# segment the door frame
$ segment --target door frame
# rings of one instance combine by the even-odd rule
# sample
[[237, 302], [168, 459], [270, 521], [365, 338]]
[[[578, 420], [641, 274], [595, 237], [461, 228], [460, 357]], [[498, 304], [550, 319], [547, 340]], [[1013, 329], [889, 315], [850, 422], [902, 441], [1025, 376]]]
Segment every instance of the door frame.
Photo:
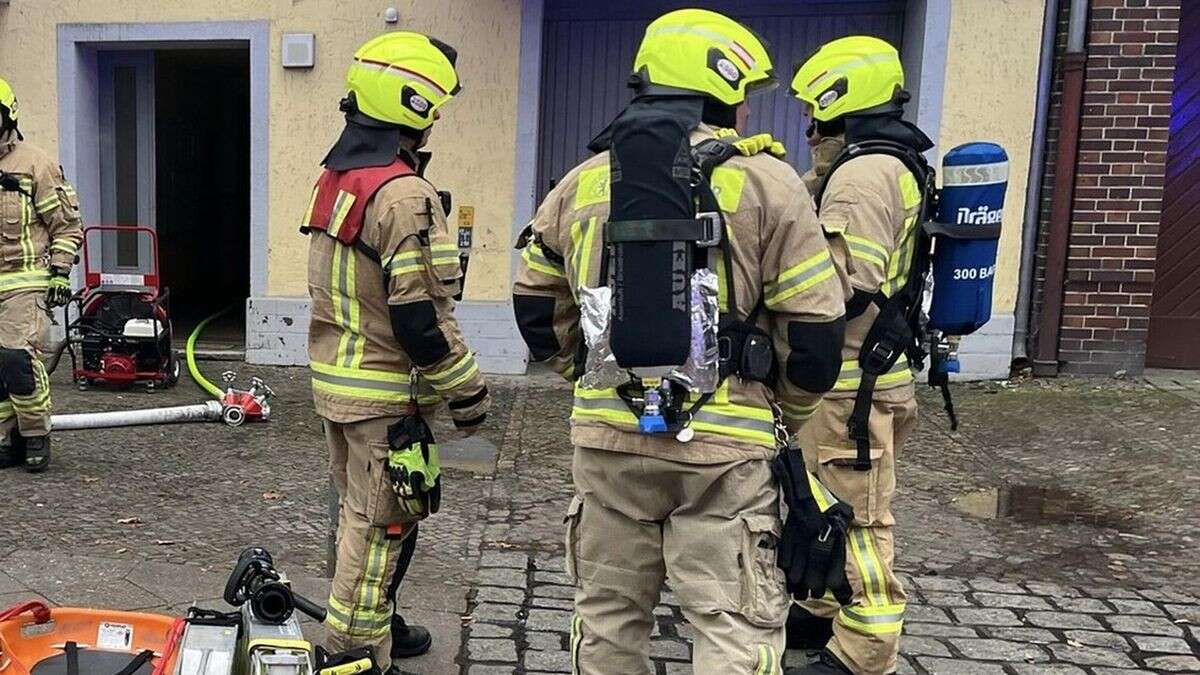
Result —
[[[940, 132], [946, 64], [946, 50], [950, 29], [951, 0], [907, 0], [907, 5], [901, 55], [907, 71], [914, 100], [909, 112], [910, 117], [937, 142]], [[516, 171], [514, 183], [514, 217], [512, 225], [513, 241], [533, 216], [536, 209], [538, 145], [540, 117], [542, 38], [544, 13], [546, 0], [521, 0], [522, 15], [516, 145]], [[510, 269], [514, 278], [518, 268], [519, 252], [514, 250]], [[936, 157], [937, 145], [926, 154], [931, 158]]]
[[59, 114], [59, 157], [69, 179], [75, 184], [80, 200], [82, 216], [85, 224], [98, 224], [102, 215], [99, 210], [101, 194], [99, 76], [97, 52], [113, 50], [128, 51], [171, 48], [194, 48], [207, 46], [248, 47], [250, 91], [250, 296], [267, 295], [269, 199], [269, 130], [270, 26], [266, 20], [165, 23], [61, 24], [57, 25], [57, 83]]

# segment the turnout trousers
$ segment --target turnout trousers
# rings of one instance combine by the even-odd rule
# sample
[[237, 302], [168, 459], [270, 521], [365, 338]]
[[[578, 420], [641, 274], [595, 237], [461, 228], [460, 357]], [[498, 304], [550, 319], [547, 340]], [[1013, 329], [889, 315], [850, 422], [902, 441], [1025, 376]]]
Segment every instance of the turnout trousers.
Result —
[[894, 672], [896, 668], [906, 595], [893, 570], [894, 550], [892, 500], [896, 487], [896, 457], [917, 424], [917, 405], [910, 385], [907, 396], [895, 396], [893, 401], [874, 401], [869, 422], [872, 464], [870, 471], [856, 471], [853, 466], [856, 449], [848, 437], [847, 425], [854, 403], [852, 398], [825, 400], [798, 434], [807, 467], [840, 499], [853, 506], [855, 518], [847, 534], [846, 571], [853, 593], [850, 604], [840, 607], [832, 598], [799, 603], [803, 608], [815, 616], [832, 619], [833, 637], [826, 647], [857, 675], [877, 675]]
[[48, 376], [40, 358], [48, 323], [48, 316], [44, 301], [45, 290], [23, 291], [0, 295], [0, 437], [15, 427], [23, 437], [43, 436], [49, 433], [51, 404]]
[[330, 472], [339, 496], [339, 516], [336, 546], [337, 561], [329, 598], [326, 625], [329, 630], [331, 651], [343, 651], [363, 647], [371, 647], [381, 670], [386, 671], [391, 663], [391, 625], [396, 589], [411, 557], [417, 528], [415, 523], [404, 523], [403, 534], [389, 533], [389, 527], [399, 522], [397, 501], [386, 471], [388, 454], [387, 429], [397, 419], [386, 417], [351, 423], [323, 422], [330, 456]]
[[695, 634], [693, 649], [694, 672], [700, 675], [778, 675], [785, 644], [784, 626], [789, 604], [783, 575], [775, 563], [780, 532], [779, 495], [768, 460], [746, 460], [714, 464], [691, 464], [626, 453], [579, 447], [575, 450], [573, 470], [575, 493], [566, 518], [566, 569], [576, 587], [570, 641], [573, 672], [589, 675], [639, 675], [652, 672], [648, 660], [654, 613], [664, 581], [669, 584]]

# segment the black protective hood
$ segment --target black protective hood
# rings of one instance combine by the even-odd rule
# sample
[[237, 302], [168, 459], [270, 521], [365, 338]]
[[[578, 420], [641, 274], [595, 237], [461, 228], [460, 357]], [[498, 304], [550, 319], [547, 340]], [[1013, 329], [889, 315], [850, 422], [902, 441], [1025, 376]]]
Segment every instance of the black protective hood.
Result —
[[392, 124], [373, 119], [359, 112], [351, 94], [341, 102], [341, 109], [345, 111], [346, 125], [338, 139], [320, 164], [329, 169], [339, 171], [369, 167], [386, 166], [394, 162], [399, 153], [422, 139], [423, 132], [405, 126]]
[[922, 153], [932, 148], [934, 144], [924, 132], [913, 124], [902, 119], [902, 111], [894, 110], [871, 115], [845, 115], [845, 139], [847, 144], [873, 140], [885, 140], [901, 144]]
[[588, 144], [588, 149], [595, 153], [605, 151], [611, 146], [613, 125], [626, 114], [639, 114], [651, 109], [660, 114], [675, 116], [689, 129], [694, 129], [702, 122], [718, 127], [732, 128], [736, 122], [736, 107], [726, 105], [709, 97], [703, 96], [643, 94], [635, 97], [617, 117]]

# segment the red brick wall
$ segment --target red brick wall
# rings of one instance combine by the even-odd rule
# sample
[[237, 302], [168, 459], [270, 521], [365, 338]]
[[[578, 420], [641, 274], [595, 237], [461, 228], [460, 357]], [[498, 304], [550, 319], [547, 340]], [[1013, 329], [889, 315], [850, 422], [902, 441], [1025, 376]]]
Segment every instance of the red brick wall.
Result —
[[[1105, 374], [1121, 370], [1139, 372], [1143, 366], [1165, 166], [1181, 0], [1092, 0], [1088, 27], [1085, 84], [1059, 353], [1065, 372]], [[1046, 243], [1053, 188], [1062, 85], [1061, 56], [1065, 50], [1067, 1], [1061, 3], [1055, 78], [1049, 120], [1046, 173], [1043, 185], [1033, 324], [1035, 330], [1042, 302]]]

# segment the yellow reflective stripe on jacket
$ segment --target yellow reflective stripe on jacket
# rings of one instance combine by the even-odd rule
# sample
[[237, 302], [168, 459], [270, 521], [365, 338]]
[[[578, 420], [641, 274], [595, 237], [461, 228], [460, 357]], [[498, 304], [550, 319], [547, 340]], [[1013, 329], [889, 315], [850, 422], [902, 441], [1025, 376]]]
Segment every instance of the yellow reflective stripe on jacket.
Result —
[[[696, 431], [724, 436], [771, 447], [775, 446], [775, 425], [773, 413], [768, 409], [728, 403], [724, 404], [710, 401], [697, 412], [690, 426]], [[637, 429], [639, 420], [613, 389], [590, 389], [576, 385], [572, 419], [588, 419], [602, 421], [616, 426]]]
[[0, 401], [0, 421], [5, 421], [14, 416], [15, 414], [13, 406], [11, 402], [7, 400]]
[[922, 197], [921, 190], [914, 175], [907, 170], [899, 179], [901, 194], [905, 211], [905, 218], [898, 245], [889, 258], [887, 266], [887, 278], [880, 288], [886, 297], [890, 297], [906, 284], [919, 236], [918, 224]]
[[697, 412], [691, 425], [695, 430], [732, 437], [770, 447], [774, 447], [776, 443], [774, 415], [771, 410], [729, 403], [725, 405], [710, 401]]
[[791, 419], [806, 420], [811, 417], [820, 406], [821, 400], [819, 399], [812, 404], [804, 405], [796, 404], [781, 400], [778, 403], [785, 416]]
[[326, 231], [332, 237], [336, 238], [349, 212], [357, 198], [354, 194], [345, 191], [339, 190], [338, 194], [333, 205], [331, 219]]
[[525, 248], [522, 253], [522, 257], [526, 265], [531, 269], [554, 277], [565, 278], [566, 275], [564, 266], [549, 259], [540, 245], [531, 242]]
[[842, 607], [838, 615], [838, 622], [857, 633], [868, 635], [877, 635], [896, 634], [902, 632], [905, 604], [884, 605], [886, 606], [865, 607], [853, 605]]
[[36, 270], [19, 272], [0, 273], [0, 294], [19, 290], [38, 289], [46, 289], [49, 285], [50, 274], [48, 270]]
[[[30, 271], [34, 269], [34, 263], [38, 256], [33, 241], [34, 208], [31, 199], [23, 198], [21, 202], [21, 224], [22, 228], [20, 242], [23, 256], [22, 267], [23, 271]], [[31, 180], [27, 189], [32, 191], [33, 187]]]
[[773, 309], [786, 300], [832, 277], [836, 272], [829, 250], [823, 248], [820, 252], [781, 272], [778, 278], [764, 285], [764, 301], [766, 306]]
[[577, 288], [590, 284], [590, 267], [595, 236], [598, 229], [597, 218], [593, 216], [586, 221], [575, 221], [570, 228], [570, 233], [572, 241], [571, 266], [574, 272], [574, 278], [571, 285], [573, 294]]
[[638, 419], [618, 396], [615, 389], [590, 389], [576, 385], [575, 390], [575, 398], [572, 419], [595, 419], [619, 426], [636, 428], [638, 424]]
[[61, 203], [57, 193], [54, 193], [35, 204], [35, 210], [38, 215], [42, 215], [59, 207]]
[[51, 245], [51, 250], [64, 253], [68, 255], [73, 255], [78, 252], [79, 244], [73, 240], [65, 239], [54, 239]]
[[[409, 374], [345, 367], [311, 361], [312, 383], [314, 389], [328, 393], [347, 397], [392, 402], [407, 402], [411, 397], [411, 384]], [[432, 405], [440, 402], [440, 397], [434, 394], [420, 394], [417, 401], [422, 405]]]
[[406, 274], [417, 273], [423, 270], [423, 264], [421, 261], [422, 253], [420, 250], [399, 252], [386, 260], [384, 264], [384, 268], [389, 277], [396, 277]]
[[312, 216], [319, 193], [319, 187], [314, 186], [309, 204], [301, 221], [302, 227], [309, 227], [315, 225], [312, 222]]
[[869, 239], [848, 233], [844, 233], [843, 236], [853, 257], [873, 264], [882, 269], [886, 269], [888, 261], [889, 253], [886, 248]]
[[332, 268], [332, 302], [335, 320], [342, 329], [337, 350], [337, 363], [345, 367], [354, 367], [360, 364], [364, 354], [364, 337], [361, 333], [360, 324], [361, 317], [360, 306], [356, 291], [356, 256], [350, 247], [339, 244], [335, 247]]
[[[843, 361], [838, 379], [834, 386], [834, 391], [856, 391], [861, 381], [862, 372], [857, 359]], [[897, 361], [889, 371], [879, 376], [876, 381], [877, 388], [905, 382], [914, 378], [908, 363], [907, 356], [902, 354]]]
[[452, 390], [466, 382], [479, 372], [479, 366], [473, 354], [468, 353], [450, 366], [440, 371], [428, 373], [425, 376], [436, 390], [443, 392]]
[[456, 244], [433, 244], [430, 246], [431, 264], [435, 267], [439, 267], [451, 265], [457, 268], [460, 264], [459, 250]]

